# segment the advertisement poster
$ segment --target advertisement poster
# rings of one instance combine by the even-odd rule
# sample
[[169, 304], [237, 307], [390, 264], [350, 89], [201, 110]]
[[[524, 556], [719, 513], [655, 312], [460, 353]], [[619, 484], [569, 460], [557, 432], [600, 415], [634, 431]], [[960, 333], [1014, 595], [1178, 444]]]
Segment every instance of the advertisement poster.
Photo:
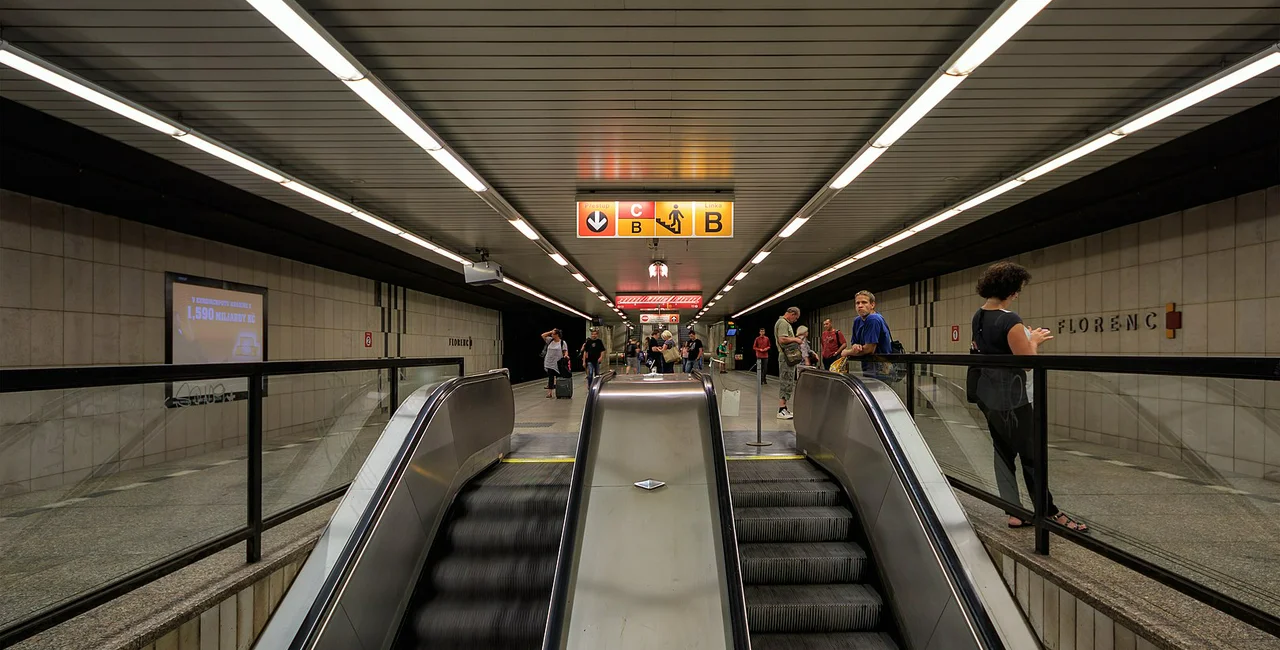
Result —
[[[174, 364], [239, 363], [266, 361], [266, 289], [204, 278], [171, 274], [167, 275], [168, 321], [167, 362]], [[174, 407], [229, 401], [247, 398], [247, 378], [236, 378], [191, 382], [181, 382], [170, 387], [168, 405]]]

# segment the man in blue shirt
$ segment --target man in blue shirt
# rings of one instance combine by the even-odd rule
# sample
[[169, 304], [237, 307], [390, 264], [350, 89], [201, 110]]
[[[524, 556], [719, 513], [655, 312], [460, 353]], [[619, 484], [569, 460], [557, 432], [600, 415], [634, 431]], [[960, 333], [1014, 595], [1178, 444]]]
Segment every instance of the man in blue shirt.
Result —
[[[875, 312], [875, 297], [870, 291], [862, 290], [855, 295], [855, 307], [859, 315], [853, 322], [850, 344], [841, 354], [845, 357], [864, 357], [878, 353], [885, 354], [892, 352], [892, 338], [887, 324], [881, 315]], [[863, 374], [873, 376], [879, 375], [883, 363], [879, 362], [863, 361]]]

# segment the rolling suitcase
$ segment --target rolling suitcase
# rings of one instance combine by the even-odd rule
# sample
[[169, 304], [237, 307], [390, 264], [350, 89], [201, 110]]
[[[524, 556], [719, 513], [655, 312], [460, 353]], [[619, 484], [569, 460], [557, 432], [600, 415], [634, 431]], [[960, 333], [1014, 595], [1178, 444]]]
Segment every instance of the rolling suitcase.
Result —
[[572, 398], [573, 392], [573, 381], [572, 377], [566, 377], [562, 376], [556, 378], [555, 387], [555, 397], [558, 399], [568, 399]]

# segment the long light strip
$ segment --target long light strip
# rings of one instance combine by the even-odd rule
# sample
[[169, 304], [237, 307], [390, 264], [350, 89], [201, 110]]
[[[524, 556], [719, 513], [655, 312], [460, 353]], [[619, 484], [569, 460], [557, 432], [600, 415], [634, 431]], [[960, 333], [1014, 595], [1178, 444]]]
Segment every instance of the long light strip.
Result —
[[[975, 70], [1052, 1], [1050, 0], [1006, 0], [950, 59], [950, 63], [917, 91], [836, 175], [824, 188], [814, 195], [775, 237], [765, 244], [764, 251], [772, 251], [805, 222], [795, 223], [802, 217], [806, 221], [837, 193], [849, 185], [953, 91]], [[756, 259], [749, 264], [759, 264]]]
[[[1126, 135], [1166, 118], [1224, 91], [1280, 66], [1280, 43], [1276, 43], [1260, 52], [1166, 99], [1111, 128], [1088, 138], [1083, 142], [1055, 155], [1023, 172], [952, 207], [847, 258], [829, 268], [792, 285], [733, 315], [737, 317], [767, 304], [832, 272], [895, 244], [1020, 186], [1029, 181], [1049, 173], [1121, 139]], [[1152, 115], [1157, 115], [1157, 119], [1147, 119]], [[1171, 105], [1177, 110], [1166, 110]]]
[[[521, 231], [529, 240], [545, 239], [518, 213], [495, 193], [458, 157], [447, 149], [441, 139], [399, 98], [363, 67], [294, 0], [246, 0], [249, 4], [309, 55], [343, 82], [365, 102], [425, 151], [456, 178], [477, 194], [489, 193], [481, 196], [491, 207]], [[542, 247], [549, 254], [558, 253], [547, 241]], [[572, 273], [577, 271], [567, 264], [562, 266]]]
[[[461, 265], [470, 265], [471, 261], [449, 250], [401, 229], [382, 219], [276, 170], [212, 139], [120, 96], [4, 41], [0, 41], [0, 63], [64, 90], [87, 101], [148, 127], [175, 138], [175, 139], [271, 181], [320, 203], [356, 218]], [[510, 285], [577, 315], [590, 319], [584, 314], [514, 281], [505, 281]]]
[[518, 282], [504, 277], [503, 283], [571, 313], [588, 320], [592, 320], [590, 316], [567, 305]]

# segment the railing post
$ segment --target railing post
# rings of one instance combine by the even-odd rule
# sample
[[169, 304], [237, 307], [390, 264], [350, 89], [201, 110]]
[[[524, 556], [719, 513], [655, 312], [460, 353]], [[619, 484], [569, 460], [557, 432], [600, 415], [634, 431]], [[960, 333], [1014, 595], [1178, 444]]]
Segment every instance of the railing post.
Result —
[[399, 370], [392, 361], [392, 365], [389, 369], [390, 382], [389, 387], [390, 403], [389, 418], [392, 417], [398, 408], [399, 396]]
[[250, 534], [246, 544], [247, 563], [255, 563], [261, 559], [261, 543], [263, 528], [263, 439], [262, 420], [264, 375], [256, 373], [249, 377], [247, 481], [248, 485], [247, 522]]
[[906, 365], [907, 374], [906, 379], [906, 389], [905, 404], [909, 415], [914, 419], [915, 409], [915, 376], [916, 368], [914, 362], [907, 362]]
[[1035, 368], [1033, 372], [1034, 418], [1034, 432], [1037, 457], [1034, 461], [1038, 478], [1035, 495], [1033, 495], [1035, 512], [1035, 546], [1038, 554], [1048, 555], [1050, 550], [1049, 531], [1045, 521], [1054, 514], [1046, 511], [1049, 499], [1048, 452], [1048, 421], [1047, 372], [1044, 368]]

